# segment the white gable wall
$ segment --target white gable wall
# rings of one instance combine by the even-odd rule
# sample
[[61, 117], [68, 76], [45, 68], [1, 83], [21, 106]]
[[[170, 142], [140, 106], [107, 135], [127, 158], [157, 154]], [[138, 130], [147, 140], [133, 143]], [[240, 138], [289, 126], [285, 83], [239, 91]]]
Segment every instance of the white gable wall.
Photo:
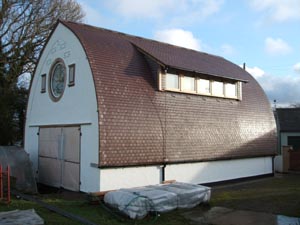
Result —
[[[31, 87], [27, 112], [27, 116], [25, 132], [25, 150], [29, 153], [35, 169], [37, 170], [38, 166], [38, 135], [39, 127], [50, 126], [63, 126], [80, 125], [82, 134], [81, 139], [81, 153], [80, 157], [81, 175], [81, 185], [80, 190], [87, 192], [99, 190], [100, 180], [100, 170], [90, 165], [91, 163], [98, 164], [98, 149], [99, 143], [97, 103], [96, 98], [94, 83], [91, 71], [85, 52], [77, 38], [72, 32], [63, 25], [59, 24], [46, 46], [41, 57], [34, 76], [33, 82]], [[61, 99], [57, 102], [53, 102], [49, 96], [48, 85], [49, 72], [52, 64], [56, 58], [63, 58], [67, 69], [67, 80], [65, 90]], [[75, 82], [75, 86], [68, 87], [68, 65], [76, 64]], [[46, 74], [47, 78], [46, 80], [47, 86], [45, 93], [41, 93], [41, 74]]]

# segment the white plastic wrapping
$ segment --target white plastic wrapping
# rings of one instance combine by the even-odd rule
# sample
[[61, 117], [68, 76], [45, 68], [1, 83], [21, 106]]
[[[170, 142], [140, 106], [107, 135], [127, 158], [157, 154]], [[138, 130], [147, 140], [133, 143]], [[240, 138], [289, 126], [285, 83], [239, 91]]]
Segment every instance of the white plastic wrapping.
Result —
[[173, 210], [177, 208], [191, 208], [201, 203], [207, 203], [210, 199], [211, 191], [209, 187], [204, 186], [178, 182], [174, 182], [176, 183], [161, 185], [156, 185], [138, 188], [122, 189], [115, 191], [109, 192], [104, 196], [104, 200], [107, 204], [125, 214], [133, 219], [140, 219], [146, 216], [149, 212], [153, 211], [158, 212], [167, 212]]
[[147, 199], [143, 197], [141, 197], [132, 193], [119, 190], [117, 191], [108, 192], [104, 197], [104, 202], [110, 206], [111, 207], [117, 209], [122, 213], [123, 213], [128, 216], [132, 219], [140, 219], [145, 217], [148, 213], [150, 208], [149, 203]]
[[200, 204], [201, 203], [208, 203], [210, 199], [211, 193], [211, 192], [210, 188], [205, 186], [186, 183], [177, 182], [167, 185], [163, 185], [157, 186], [157, 188], [171, 192], [177, 194], [178, 198], [177, 208], [192, 208]]
[[156, 189], [158, 188], [146, 187], [141, 187], [143, 188], [122, 189], [121, 190], [121, 191], [125, 191], [134, 194], [138, 196], [143, 197], [148, 200], [149, 206], [150, 206], [149, 211], [160, 212], [167, 212], [173, 210], [177, 208], [177, 195], [174, 193], [162, 190]]

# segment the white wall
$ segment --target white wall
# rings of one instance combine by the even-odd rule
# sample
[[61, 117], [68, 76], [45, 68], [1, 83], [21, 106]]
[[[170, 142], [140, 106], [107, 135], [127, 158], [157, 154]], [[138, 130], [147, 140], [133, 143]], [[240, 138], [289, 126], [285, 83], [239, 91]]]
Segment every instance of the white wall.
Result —
[[[25, 149], [30, 155], [35, 169], [37, 169], [38, 157], [38, 127], [43, 126], [56, 126], [77, 124], [81, 124], [82, 133], [81, 144], [81, 191], [98, 191], [100, 182], [99, 177], [100, 173], [98, 168], [91, 167], [90, 163], [98, 163], [98, 121], [97, 104], [93, 78], [89, 64], [84, 50], [75, 35], [63, 25], [59, 24], [46, 46], [41, 57], [35, 73], [30, 93], [27, 114], [27, 118], [25, 132]], [[49, 96], [48, 85], [48, 81], [49, 71], [52, 64], [56, 58], [62, 58], [66, 66], [68, 75], [68, 65], [76, 63], [75, 86], [71, 87], [66, 84], [65, 90], [61, 99], [57, 102], [53, 102]], [[47, 79], [47, 84], [46, 93], [41, 93], [41, 75], [46, 73]]]
[[[240, 159], [233, 160], [192, 163], [179, 164], [167, 165], [165, 169], [165, 180], [173, 180], [198, 184], [221, 181], [227, 180], [261, 175], [273, 173], [272, 166], [272, 157], [262, 157], [258, 158]], [[115, 168], [105, 169], [101, 169], [101, 182], [100, 187], [101, 191], [112, 190], [123, 188], [143, 186], [151, 184], [157, 184], [161, 182], [161, 167], [157, 166], [149, 166], [147, 167], [134, 167], [113, 169]]]

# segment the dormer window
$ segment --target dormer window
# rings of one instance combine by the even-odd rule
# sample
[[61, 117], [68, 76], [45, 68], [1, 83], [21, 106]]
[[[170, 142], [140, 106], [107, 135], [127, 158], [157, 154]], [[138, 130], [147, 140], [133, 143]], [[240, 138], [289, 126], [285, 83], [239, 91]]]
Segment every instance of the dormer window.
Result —
[[211, 81], [212, 83], [212, 95], [215, 96], [223, 97], [224, 95], [224, 83], [219, 81]]
[[176, 74], [166, 73], [165, 78], [166, 88], [169, 90], [179, 90], [179, 76]]
[[197, 80], [197, 93], [206, 95], [210, 95], [211, 93], [210, 80], [206, 79], [202, 79], [200, 78], [198, 79]]
[[181, 84], [181, 90], [185, 92], [195, 92], [195, 79], [194, 77], [186, 76], [181, 76], [182, 81]]
[[225, 96], [232, 98], [237, 98], [238, 94], [238, 85], [235, 83], [225, 83]]
[[162, 73], [160, 76], [160, 90], [188, 93], [209, 96], [220, 97], [224, 98], [237, 99], [241, 100], [242, 95], [241, 94], [241, 82], [228, 79], [224, 78], [207, 78], [210, 76], [201, 74], [194, 76], [189, 76], [184, 74], [166, 73]]

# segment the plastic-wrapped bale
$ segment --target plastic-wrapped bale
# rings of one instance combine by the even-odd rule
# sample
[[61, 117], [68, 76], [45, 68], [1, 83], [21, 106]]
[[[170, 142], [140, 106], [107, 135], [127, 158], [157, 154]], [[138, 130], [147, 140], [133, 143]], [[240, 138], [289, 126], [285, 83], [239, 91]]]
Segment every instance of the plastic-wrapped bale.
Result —
[[105, 194], [104, 198], [104, 202], [109, 205], [109, 206], [118, 210], [122, 213], [128, 216], [132, 219], [141, 219], [145, 217], [148, 213], [150, 207], [149, 204], [149, 200], [146, 198], [127, 191], [119, 190], [115, 191], [112, 191]]
[[159, 212], [164, 213], [162, 212], [167, 212], [173, 210], [177, 208], [177, 195], [174, 193], [163, 190], [159, 190], [155, 188], [149, 187], [142, 187], [140, 188], [121, 189], [122, 191], [131, 193], [143, 198], [147, 199], [149, 204], [148, 204], [150, 208], [147, 209], [150, 211]]
[[151, 186], [151, 188], [153, 188], [166, 191], [171, 192], [176, 194], [178, 198], [178, 208], [192, 208], [201, 203], [205, 203], [209, 202], [211, 194], [211, 189], [208, 187], [200, 185], [191, 184], [187, 183], [176, 182], [171, 184], [159, 185]]

